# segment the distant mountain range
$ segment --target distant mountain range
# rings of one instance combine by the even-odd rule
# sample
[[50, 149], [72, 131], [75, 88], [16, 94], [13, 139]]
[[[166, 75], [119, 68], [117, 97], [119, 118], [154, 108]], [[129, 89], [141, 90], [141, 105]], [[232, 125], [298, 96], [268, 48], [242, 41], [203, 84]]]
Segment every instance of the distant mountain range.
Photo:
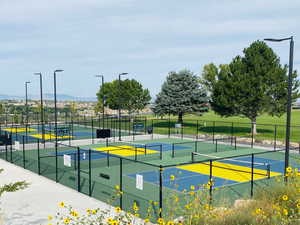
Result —
[[[57, 100], [60, 101], [97, 101], [97, 98], [95, 97], [77, 97], [64, 94], [57, 94]], [[20, 96], [6, 95], [0, 94], [0, 100], [24, 100], [25, 98], [24, 96]], [[45, 93], [43, 96], [44, 100], [54, 100], [54, 95], [50, 93]], [[37, 100], [39, 100], [41, 96], [37, 95], [30, 95], [29, 94], [28, 99]]]

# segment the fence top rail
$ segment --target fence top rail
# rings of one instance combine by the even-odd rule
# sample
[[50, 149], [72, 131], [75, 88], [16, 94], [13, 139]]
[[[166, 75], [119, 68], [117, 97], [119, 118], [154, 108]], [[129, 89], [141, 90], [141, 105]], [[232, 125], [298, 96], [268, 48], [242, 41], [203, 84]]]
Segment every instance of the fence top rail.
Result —
[[[228, 121], [210, 120], [200, 120], [190, 119], [186, 119], [183, 121], [192, 122], [202, 122], [219, 123], [237, 124], [241, 124], [250, 125], [253, 123], [251, 122], [240, 122]], [[285, 124], [281, 124], [265, 123], [256, 123], [257, 126], [286, 126]], [[160, 118], [155, 118], [150, 120], [157, 121], [169, 121], [169, 119], [168, 118], [158, 119]], [[300, 125], [292, 125], [289, 127], [295, 127], [300, 128]], [[171, 119], [172, 122], [177, 119]], [[181, 123], [184, 125], [185, 123], [186, 122]]]

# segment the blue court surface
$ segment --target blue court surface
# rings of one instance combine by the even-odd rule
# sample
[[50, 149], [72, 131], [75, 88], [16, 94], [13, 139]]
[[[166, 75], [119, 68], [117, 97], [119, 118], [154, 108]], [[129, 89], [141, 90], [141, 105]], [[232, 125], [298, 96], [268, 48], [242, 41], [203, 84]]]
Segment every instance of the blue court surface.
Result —
[[[190, 190], [191, 185], [195, 186], [196, 190], [198, 189], [202, 189], [204, 185], [209, 182], [209, 175], [199, 172], [195, 172], [184, 169], [178, 168], [168, 168], [163, 170], [163, 186], [171, 189], [175, 189], [179, 191]], [[265, 163], [270, 164], [270, 171], [275, 173], [282, 174], [284, 171], [284, 160], [276, 160], [263, 158], [259, 157], [255, 157], [255, 163]], [[153, 183], [154, 184], [159, 185], [159, 171], [148, 171], [146, 172], [139, 172], [131, 174], [126, 175], [134, 179], [136, 178], [136, 174], [142, 175], [145, 182]], [[213, 176], [213, 187], [216, 188], [234, 184], [242, 183], [235, 180], [224, 179], [220, 177]], [[251, 165], [240, 162], [220, 161], [220, 162], [224, 163], [229, 163], [245, 167], [251, 167]], [[241, 157], [237, 159], [239, 160], [246, 161], [250, 163], [251, 161], [251, 157]], [[241, 173], [238, 171], [230, 171], [224, 168], [224, 173], [230, 172], [233, 173]], [[294, 165], [290, 165], [295, 168], [300, 168], [300, 164]], [[175, 180], [172, 181], [170, 178], [171, 175], [175, 176]], [[259, 165], [257, 169], [262, 169]], [[267, 179], [267, 175], [265, 178]]]

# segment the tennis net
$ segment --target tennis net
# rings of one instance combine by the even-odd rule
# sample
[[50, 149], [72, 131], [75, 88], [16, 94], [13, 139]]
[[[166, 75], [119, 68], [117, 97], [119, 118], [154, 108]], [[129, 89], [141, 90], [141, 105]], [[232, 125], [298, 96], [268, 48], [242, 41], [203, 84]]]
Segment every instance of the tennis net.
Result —
[[[271, 173], [270, 165], [271, 164], [267, 163], [254, 162], [254, 158], [250, 161], [238, 159], [228, 158], [221, 158], [216, 156], [204, 154], [196, 152], [192, 152], [192, 162], [194, 163], [198, 162], [202, 164], [210, 165], [214, 168], [215, 167], [238, 172], [259, 175], [264, 176], [270, 178], [270, 171]], [[247, 169], [250, 168], [251, 170]]]

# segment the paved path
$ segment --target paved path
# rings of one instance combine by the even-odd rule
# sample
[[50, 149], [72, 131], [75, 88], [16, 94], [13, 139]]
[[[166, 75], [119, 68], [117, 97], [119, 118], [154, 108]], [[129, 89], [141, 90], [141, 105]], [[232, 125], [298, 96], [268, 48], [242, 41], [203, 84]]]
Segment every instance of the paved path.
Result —
[[0, 200], [1, 204], [0, 206], [3, 210], [5, 219], [5, 225], [33, 225], [48, 224], [47, 217], [54, 214], [59, 210], [58, 203], [62, 201], [71, 205], [80, 212], [84, 212], [88, 208], [98, 208], [107, 209], [110, 207], [104, 203], [80, 193], [74, 190], [54, 182], [44, 177], [23, 169], [0, 159], [0, 168], [5, 169], [0, 175], [0, 185], [6, 184], [17, 181], [25, 180], [31, 184], [27, 189], [12, 193], [5, 193]]

